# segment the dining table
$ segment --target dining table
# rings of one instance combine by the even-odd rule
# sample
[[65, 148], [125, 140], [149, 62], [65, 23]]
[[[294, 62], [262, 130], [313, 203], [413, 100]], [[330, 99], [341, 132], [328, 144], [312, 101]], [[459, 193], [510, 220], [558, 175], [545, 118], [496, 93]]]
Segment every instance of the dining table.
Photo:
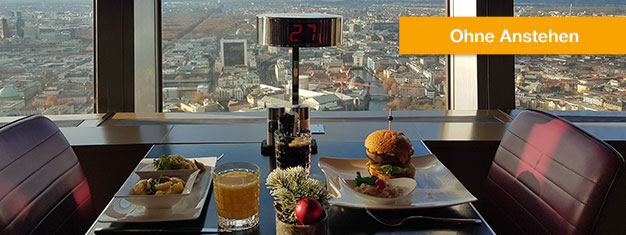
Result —
[[[424, 208], [385, 210], [370, 210], [362, 208], [351, 208], [331, 205], [328, 209], [328, 223], [330, 234], [495, 234], [488, 224], [476, 209], [473, 203], [469, 202], [456, 205], [432, 208]], [[218, 161], [217, 165], [229, 162], [249, 162], [259, 166], [261, 175], [260, 201], [259, 212], [259, 224], [253, 228], [238, 233], [245, 234], [276, 234], [275, 210], [273, 206], [273, 200], [269, 190], [265, 185], [265, 179], [276, 165], [274, 156], [262, 156], [260, 143], [245, 143], [229, 142], [227, 143], [193, 144], [171, 144], [153, 145], [144, 158], [150, 159], [159, 157], [163, 154], [178, 154], [191, 158], [199, 156], [219, 156], [224, 154], [223, 158]], [[88, 234], [148, 233], [153, 234], [159, 232], [192, 234], [213, 233], [218, 229], [216, 206], [211, 185], [200, 216], [196, 219], [181, 221], [151, 222], [99, 222], [105, 216], [103, 212], [86, 233]], [[349, 158], [366, 158], [364, 145], [362, 141], [317, 141], [318, 152], [311, 155], [310, 177], [326, 182], [326, 177], [318, 166], [318, 160], [322, 157]], [[381, 224], [378, 220], [385, 221], [398, 221], [403, 218], [415, 215], [438, 218], [444, 218], [444, 220], [428, 219], [408, 219], [398, 226], [389, 226]], [[411, 140], [415, 151], [414, 156], [427, 155], [432, 153], [421, 140]], [[447, 218], [476, 219], [479, 223], [462, 223], [446, 221]]]

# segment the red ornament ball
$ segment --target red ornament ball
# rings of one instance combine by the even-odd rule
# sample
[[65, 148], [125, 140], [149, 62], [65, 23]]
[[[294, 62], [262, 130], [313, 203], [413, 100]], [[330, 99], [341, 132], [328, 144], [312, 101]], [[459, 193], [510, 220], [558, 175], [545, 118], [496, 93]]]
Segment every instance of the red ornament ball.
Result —
[[316, 199], [310, 198], [305, 198], [300, 200], [297, 205], [295, 210], [296, 216], [300, 224], [307, 225], [313, 224], [317, 222], [322, 219], [323, 209], [320, 203]]

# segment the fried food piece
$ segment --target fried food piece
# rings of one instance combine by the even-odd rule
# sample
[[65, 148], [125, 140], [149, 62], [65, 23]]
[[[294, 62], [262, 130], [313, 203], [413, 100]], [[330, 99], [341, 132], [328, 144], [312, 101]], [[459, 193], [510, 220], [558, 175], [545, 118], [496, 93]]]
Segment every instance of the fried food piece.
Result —
[[142, 179], [136, 184], [131, 192], [132, 195], [147, 195], [147, 190], [146, 190], [148, 187], [147, 181], [146, 179]]

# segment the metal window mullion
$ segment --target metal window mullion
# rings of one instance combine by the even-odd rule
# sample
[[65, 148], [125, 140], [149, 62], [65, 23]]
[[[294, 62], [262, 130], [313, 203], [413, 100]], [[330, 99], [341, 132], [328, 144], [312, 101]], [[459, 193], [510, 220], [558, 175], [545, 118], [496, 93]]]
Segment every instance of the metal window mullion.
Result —
[[94, 68], [95, 72], [94, 81], [94, 102], [96, 113], [119, 112], [134, 112], [134, 92], [133, 75], [134, 71], [133, 48], [133, 25], [129, 23], [133, 18], [133, 6], [132, 1], [120, 0], [94, 0]]
[[[449, 61], [450, 67], [449, 78], [450, 102], [449, 107], [453, 110], [474, 110], [478, 108], [478, 94], [477, 61], [477, 55], [449, 55]], [[476, 16], [475, 3], [480, 0], [472, 1], [466, 0], [449, 0], [448, 5], [448, 16]]]
[[161, 66], [160, 27], [160, 0], [134, 0], [134, 18], [133, 22], [135, 27], [134, 36], [134, 59], [135, 71], [134, 76], [135, 90], [135, 97], [134, 101], [135, 105], [135, 112], [157, 112], [161, 110], [161, 89], [160, 70]]

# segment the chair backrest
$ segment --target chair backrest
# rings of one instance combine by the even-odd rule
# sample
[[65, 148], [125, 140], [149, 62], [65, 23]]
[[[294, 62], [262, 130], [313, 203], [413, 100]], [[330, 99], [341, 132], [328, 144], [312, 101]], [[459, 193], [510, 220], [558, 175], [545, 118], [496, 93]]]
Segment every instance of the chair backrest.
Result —
[[526, 234], [591, 234], [607, 196], [624, 161], [621, 155], [603, 141], [599, 140], [568, 122], [546, 113], [528, 110], [523, 112], [517, 116], [503, 137], [489, 172], [484, 195], [487, 206], [495, 210], [507, 224], [508, 228]]
[[32, 116], [10, 124], [0, 128], [0, 234], [83, 234], [95, 218], [91, 198], [90, 190], [86, 178], [75, 154], [64, 136], [53, 122], [42, 116]]

